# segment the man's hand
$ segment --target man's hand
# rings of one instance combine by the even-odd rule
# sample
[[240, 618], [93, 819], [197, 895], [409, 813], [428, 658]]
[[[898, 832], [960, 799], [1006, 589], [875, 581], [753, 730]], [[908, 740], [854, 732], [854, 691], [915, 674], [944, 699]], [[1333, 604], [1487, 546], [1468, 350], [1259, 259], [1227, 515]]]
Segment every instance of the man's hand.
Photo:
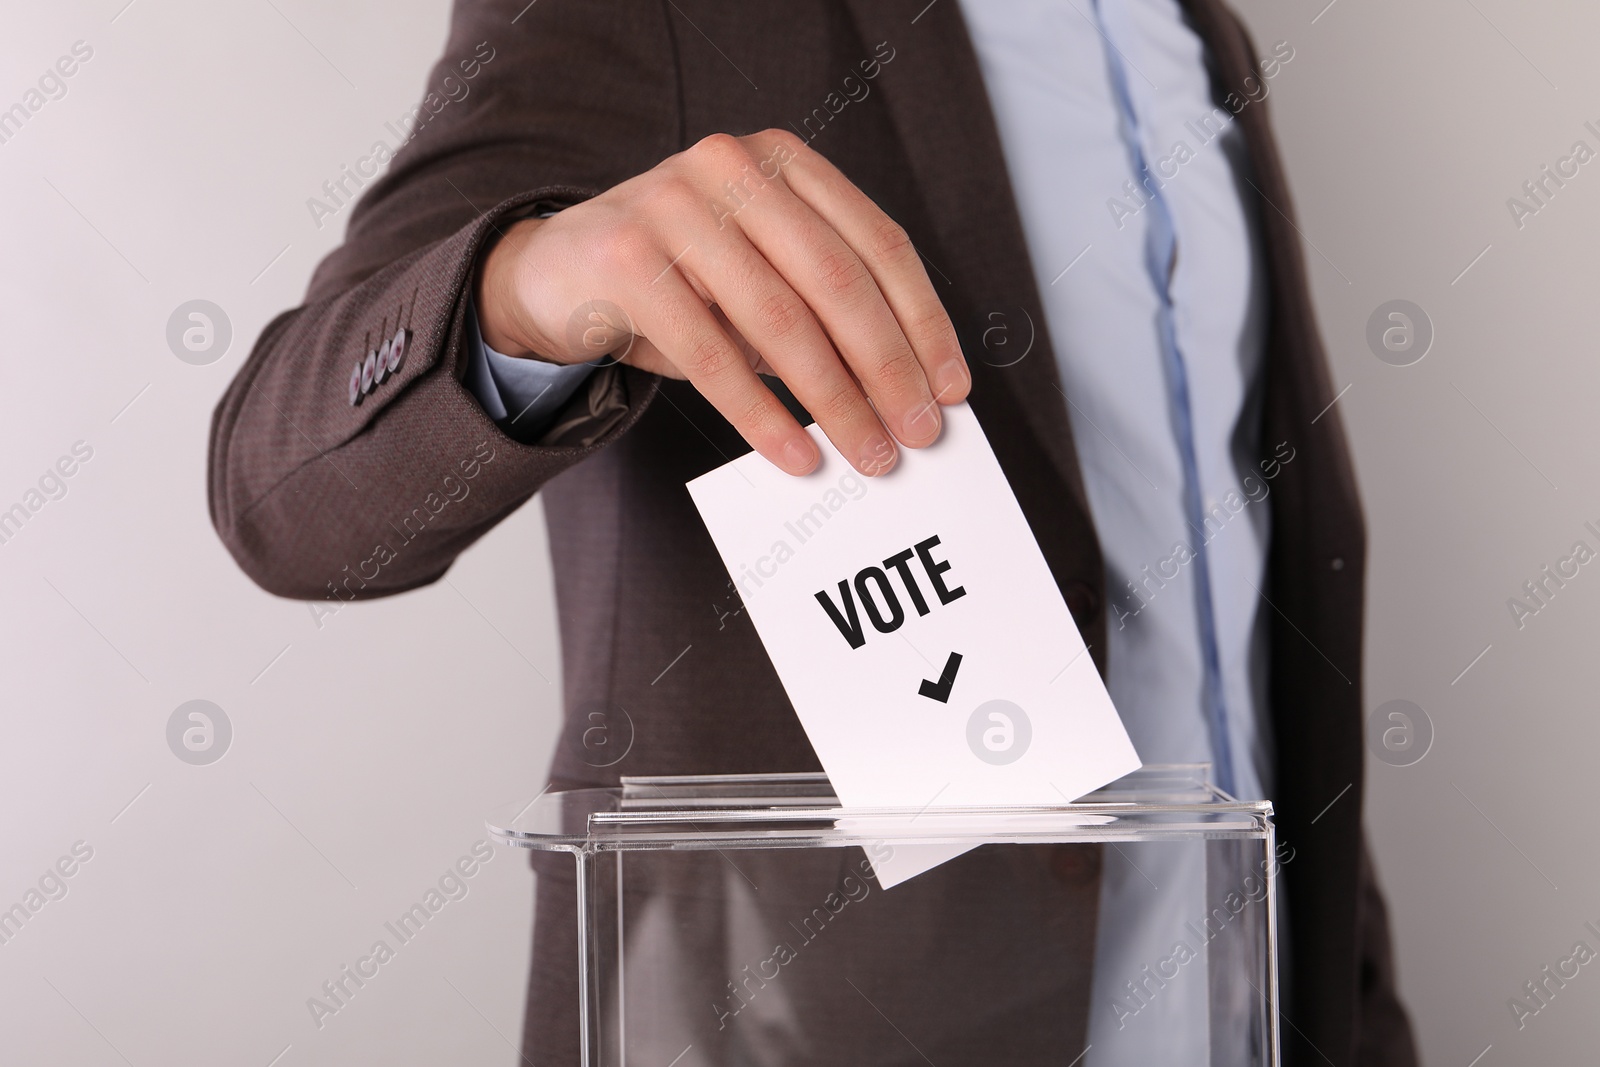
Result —
[[485, 342], [501, 353], [575, 364], [606, 355], [648, 371], [690, 381], [764, 457], [792, 474], [807, 474], [820, 460], [814, 443], [757, 374], [779, 376], [842, 453], [867, 475], [887, 472], [897, 457], [894, 440], [913, 448], [931, 444], [941, 429], [939, 406], [964, 400], [972, 382], [955, 333], [907, 234], [825, 159], [789, 132], [769, 131], [744, 138], [716, 134], [601, 195], [545, 220], [525, 220], [512, 227], [486, 258], [475, 292]]

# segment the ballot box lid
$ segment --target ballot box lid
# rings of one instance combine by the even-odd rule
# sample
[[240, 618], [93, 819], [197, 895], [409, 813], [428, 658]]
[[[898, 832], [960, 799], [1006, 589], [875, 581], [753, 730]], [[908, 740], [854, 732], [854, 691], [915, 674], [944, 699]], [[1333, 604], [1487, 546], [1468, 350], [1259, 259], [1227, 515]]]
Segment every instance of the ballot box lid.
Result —
[[1194, 838], [1267, 839], [1272, 832], [1270, 801], [1237, 801], [1210, 782], [1210, 764], [1151, 764], [1077, 800], [1048, 805], [977, 807], [931, 804], [901, 808], [847, 808], [839, 803], [825, 775], [818, 773], [624, 777], [613, 787], [542, 792], [532, 800], [503, 805], [486, 820], [491, 834], [505, 845], [548, 851], [579, 852], [677, 849], [751, 849], [840, 847], [877, 842], [941, 844], [1092, 842]]

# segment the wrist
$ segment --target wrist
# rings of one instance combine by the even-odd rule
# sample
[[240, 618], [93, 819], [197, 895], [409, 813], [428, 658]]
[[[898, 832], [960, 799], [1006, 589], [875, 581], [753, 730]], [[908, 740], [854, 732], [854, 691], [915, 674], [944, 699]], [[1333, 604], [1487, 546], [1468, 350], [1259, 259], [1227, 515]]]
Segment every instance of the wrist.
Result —
[[536, 232], [547, 220], [540, 218], [527, 218], [512, 224], [482, 258], [476, 276], [473, 292], [480, 330], [484, 343], [496, 352], [509, 356], [563, 364], [574, 361], [562, 358], [562, 347], [540, 327], [531, 314], [527, 297], [536, 283], [530, 246]]

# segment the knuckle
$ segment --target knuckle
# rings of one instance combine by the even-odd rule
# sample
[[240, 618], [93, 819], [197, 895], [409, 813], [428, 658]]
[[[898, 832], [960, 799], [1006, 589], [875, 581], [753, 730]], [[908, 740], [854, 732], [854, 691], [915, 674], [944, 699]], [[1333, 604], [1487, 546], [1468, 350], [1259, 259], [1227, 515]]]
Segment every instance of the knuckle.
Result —
[[803, 138], [786, 129], [768, 129], [758, 136], [768, 147], [766, 155], [780, 167], [800, 158], [811, 150]]
[[881, 354], [871, 368], [871, 377], [880, 390], [890, 397], [899, 397], [909, 393], [920, 394], [919, 384], [923, 378], [921, 367], [909, 346], [902, 341], [897, 341]]
[[714, 133], [703, 138], [689, 149], [689, 154], [697, 161], [720, 172], [738, 169], [749, 162], [749, 154], [740, 138], [726, 133]]
[[699, 206], [700, 199], [693, 186], [687, 179], [675, 176], [664, 176], [650, 185], [640, 196], [641, 205], [652, 218], [677, 218], [687, 211]]
[[909, 335], [921, 344], [958, 346], [958, 341], [955, 328], [948, 314], [942, 306], [934, 305], [933, 307], [915, 312], [909, 325]]
[[889, 219], [885, 219], [874, 227], [868, 238], [871, 252], [875, 258], [882, 262], [899, 263], [916, 254], [909, 236], [902, 226]]
[[802, 304], [794, 297], [781, 293], [773, 293], [761, 299], [756, 309], [757, 321], [764, 332], [770, 336], [781, 339], [790, 337], [802, 326], [808, 313]]
[[837, 425], [853, 421], [864, 402], [857, 386], [851, 381], [846, 379], [833, 385], [824, 392], [818, 401], [818, 409], [811, 413], [825, 424]]
[[779, 421], [773, 416], [772, 395], [763, 385], [748, 391], [734, 407], [732, 422], [743, 432], [759, 436], [767, 436], [776, 430]]
[[659, 257], [653, 237], [648, 228], [631, 221], [625, 221], [611, 226], [598, 244], [598, 253], [605, 269], [616, 276], [627, 278], [649, 277]]
[[806, 147], [805, 142], [790, 130], [779, 128], [769, 128], [760, 134], [761, 139], [775, 146], [780, 146], [797, 153]]
[[855, 256], [847, 251], [839, 250], [826, 253], [817, 261], [817, 274], [825, 292], [834, 298], [858, 299], [864, 296], [866, 288], [871, 285], [871, 278], [864, 264]]
[[694, 337], [689, 343], [684, 355], [683, 370], [691, 379], [704, 380], [714, 380], [729, 367], [731, 355], [727, 342], [714, 333], [704, 332]]

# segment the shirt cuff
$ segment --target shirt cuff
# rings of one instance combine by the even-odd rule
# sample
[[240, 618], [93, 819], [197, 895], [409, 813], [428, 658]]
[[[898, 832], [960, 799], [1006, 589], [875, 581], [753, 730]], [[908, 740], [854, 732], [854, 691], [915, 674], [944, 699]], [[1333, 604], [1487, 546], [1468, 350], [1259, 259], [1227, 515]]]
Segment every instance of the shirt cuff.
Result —
[[590, 364], [562, 365], [537, 359], [511, 357], [495, 351], [483, 341], [474, 303], [469, 300], [467, 308], [467, 331], [468, 359], [465, 383], [486, 413], [509, 434], [523, 440], [530, 440], [548, 424], [594, 370]]

